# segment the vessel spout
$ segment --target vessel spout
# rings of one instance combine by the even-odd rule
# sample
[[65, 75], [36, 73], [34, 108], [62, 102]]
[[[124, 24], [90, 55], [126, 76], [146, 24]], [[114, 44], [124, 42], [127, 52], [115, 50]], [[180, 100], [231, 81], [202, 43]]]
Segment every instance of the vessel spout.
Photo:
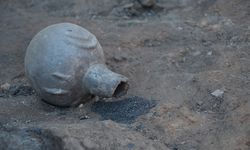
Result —
[[83, 83], [85, 88], [93, 95], [94, 95], [107, 98], [112, 97], [118, 97], [122, 96], [126, 94], [129, 87], [128, 80], [128, 78], [124, 76], [113, 72], [106, 67], [106, 65], [100, 64], [94, 64], [96, 65], [91, 65], [88, 69], [83, 79]]

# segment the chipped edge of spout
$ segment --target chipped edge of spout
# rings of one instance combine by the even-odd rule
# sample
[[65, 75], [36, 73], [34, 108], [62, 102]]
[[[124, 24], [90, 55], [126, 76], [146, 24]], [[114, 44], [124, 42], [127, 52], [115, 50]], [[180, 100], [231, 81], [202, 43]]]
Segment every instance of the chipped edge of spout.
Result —
[[106, 98], [115, 97], [120, 97], [126, 94], [128, 94], [127, 93], [129, 86], [128, 82], [128, 78], [120, 74], [113, 72], [107, 68], [107, 66], [103, 64], [94, 64], [89, 67], [84, 77], [82, 82], [83, 82], [84, 87], [88, 90], [90, 94]]

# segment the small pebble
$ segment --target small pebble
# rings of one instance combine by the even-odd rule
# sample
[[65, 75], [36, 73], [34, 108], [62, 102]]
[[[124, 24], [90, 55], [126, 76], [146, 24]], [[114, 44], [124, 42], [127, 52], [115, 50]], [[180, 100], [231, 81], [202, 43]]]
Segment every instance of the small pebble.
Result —
[[140, 4], [144, 7], [151, 7], [155, 5], [155, 0], [138, 0]]
[[84, 116], [80, 116], [80, 120], [83, 120], [91, 118], [87, 115], [82, 115]]
[[179, 31], [183, 30], [183, 28], [179, 26], [180, 27], [177, 27], [178, 32]]
[[11, 86], [9, 83], [5, 83], [1, 85], [0, 88], [3, 90], [9, 90]]
[[212, 55], [212, 51], [210, 51], [206, 54], [210, 56]]
[[199, 106], [200, 106], [204, 103], [202, 101], [198, 101], [196, 104]]
[[82, 108], [83, 106], [83, 104], [81, 104], [77, 107]]
[[201, 54], [201, 52], [199, 51], [197, 51], [193, 53], [193, 56], [197, 56]]
[[219, 89], [216, 90], [210, 94], [218, 98], [222, 98], [224, 93], [224, 91]]

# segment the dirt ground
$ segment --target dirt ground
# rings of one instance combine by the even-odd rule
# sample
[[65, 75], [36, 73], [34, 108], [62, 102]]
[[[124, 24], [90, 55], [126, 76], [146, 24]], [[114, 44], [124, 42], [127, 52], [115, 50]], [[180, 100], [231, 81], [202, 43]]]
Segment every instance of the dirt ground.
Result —
[[[6, 150], [20, 149], [81, 150], [108, 149], [119, 150], [129, 149], [196, 150], [204, 149], [211, 150], [250, 150], [250, 6], [250, 0], [158, 0], [150, 7], [144, 5], [136, 0], [6, 0], [0, 0], [0, 93], [0, 149]], [[42, 29], [49, 25], [61, 22], [71, 22], [82, 26], [95, 34], [102, 46], [106, 57], [107, 65], [116, 72], [126, 75], [130, 80], [130, 88], [127, 95], [119, 99], [106, 99], [102, 101], [88, 103], [75, 108], [60, 108], [49, 105], [39, 99], [25, 77], [24, 72], [24, 58], [26, 49], [33, 36]]]

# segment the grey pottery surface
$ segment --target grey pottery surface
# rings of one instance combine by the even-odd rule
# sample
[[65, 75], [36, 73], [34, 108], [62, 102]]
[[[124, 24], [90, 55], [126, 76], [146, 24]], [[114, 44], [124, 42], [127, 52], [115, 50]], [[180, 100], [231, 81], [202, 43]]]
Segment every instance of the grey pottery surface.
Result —
[[[53, 25], [47, 27], [41, 31], [33, 38], [28, 47], [25, 58], [25, 68], [26, 74], [39, 96], [48, 103], [61, 106], [69, 106], [78, 104], [82, 101], [87, 100], [94, 95], [98, 95], [104, 97], [112, 97], [116, 89], [121, 84], [118, 93], [120, 92], [125, 94], [127, 89], [127, 78], [121, 75], [114, 73], [107, 68], [105, 64], [105, 60], [102, 48], [95, 36], [85, 29], [77, 25], [69, 23], [61, 23]], [[96, 70], [94, 71], [88, 71], [90, 66], [100, 66], [98, 67], [90, 67]], [[87, 71], [92, 75], [86, 75], [86, 79], [84, 77]], [[84, 81], [86, 80], [91, 80], [92, 81]]]

